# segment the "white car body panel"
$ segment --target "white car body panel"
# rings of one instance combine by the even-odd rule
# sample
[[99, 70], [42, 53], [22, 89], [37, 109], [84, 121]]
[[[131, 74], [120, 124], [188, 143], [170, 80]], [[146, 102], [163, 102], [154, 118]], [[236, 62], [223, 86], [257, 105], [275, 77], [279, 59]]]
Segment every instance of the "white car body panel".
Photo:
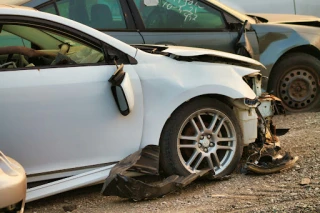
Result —
[[251, 14], [254, 15], [262, 17], [268, 20], [268, 23], [272, 24], [285, 23], [292, 23], [305, 22], [309, 22], [320, 21], [320, 18], [313, 16], [301, 15], [283, 14], [277, 14], [261, 13], [257, 14], [253, 13]]
[[[116, 65], [106, 65], [104, 66], [92, 66], [61, 68], [39, 69], [10, 72], [0, 72], [0, 83], [1, 115], [2, 121], [11, 121], [11, 123], [2, 122], [0, 130], [4, 143], [2, 147], [3, 151], [8, 151], [22, 163], [28, 175], [88, 166], [118, 161], [139, 148], [142, 133], [143, 119], [143, 104], [140, 80], [131, 65], [126, 66], [126, 72], [130, 74], [132, 86], [135, 92], [135, 108], [127, 117], [123, 117], [119, 112], [113, 99], [108, 80], [116, 69]], [[129, 134], [124, 134], [127, 130], [131, 130]], [[118, 144], [125, 141], [126, 145]], [[12, 147], [21, 147], [13, 150]], [[20, 134], [14, 134], [15, 130]], [[14, 125], [14, 132], [11, 131]]]
[[245, 0], [219, 0], [220, 2], [233, 8], [239, 11], [247, 13], [268, 13], [285, 14], [310, 15], [320, 17], [320, 2], [317, 0], [271, 0], [267, 1]]
[[79, 188], [103, 182], [108, 175], [115, 164], [99, 168], [86, 172], [66, 178], [46, 184], [35, 187], [27, 190], [26, 202], [29, 202], [43, 198], [60, 193]]

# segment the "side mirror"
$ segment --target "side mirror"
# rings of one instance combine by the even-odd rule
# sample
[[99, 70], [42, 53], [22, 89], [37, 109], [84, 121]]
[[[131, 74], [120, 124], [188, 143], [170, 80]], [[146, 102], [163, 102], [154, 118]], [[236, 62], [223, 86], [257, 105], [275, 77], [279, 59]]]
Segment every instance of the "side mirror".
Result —
[[129, 74], [123, 71], [123, 69], [124, 65], [122, 64], [108, 81], [112, 83], [111, 90], [114, 98], [119, 110], [122, 115], [126, 116], [133, 110], [134, 104], [134, 96], [133, 89], [131, 83]]

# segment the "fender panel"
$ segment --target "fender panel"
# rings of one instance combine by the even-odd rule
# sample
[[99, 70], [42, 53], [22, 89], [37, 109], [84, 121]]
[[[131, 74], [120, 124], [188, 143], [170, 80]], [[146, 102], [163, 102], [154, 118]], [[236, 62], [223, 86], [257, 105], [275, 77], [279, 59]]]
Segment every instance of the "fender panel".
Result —
[[[242, 92], [233, 87], [232, 89], [222, 85], [218, 85], [210, 86], [206, 86], [200, 87], [188, 90], [173, 97], [171, 99], [156, 107], [145, 116], [144, 125], [144, 130], [141, 144], [140, 149], [148, 145], [158, 145], [162, 130], [172, 113], [180, 106], [191, 99], [201, 96], [208, 95], [222, 95], [228, 97], [232, 99], [243, 98], [247, 97], [250, 98], [255, 98], [255, 94], [252, 92], [253, 94]], [[234, 94], [233, 97], [230, 97], [230, 94]]]
[[[232, 99], [247, 98], [253, 99], [257, 96], [243, 79], [244, 76], [259, 72], [258, 70], [242, 67], [216, 63], [196, 62], [190, 62], [178, 61], [169, 57], [160, 55], [151, 55], [142, 51], [138, 51], [137, 58], [139, 62], [139, 67], [136, 71], [140, 77], [143, 92], [144, 106], [144, 122], [142, 139], [139, 148], [143, 148], [147, 145], [158, 145], [162, 130], [166, 122], [172, 113], [182, 104], [191, 99], [199, 96], [216, 94], [225, 96]], [[162, 63], [155, 63], [160, 61]]]

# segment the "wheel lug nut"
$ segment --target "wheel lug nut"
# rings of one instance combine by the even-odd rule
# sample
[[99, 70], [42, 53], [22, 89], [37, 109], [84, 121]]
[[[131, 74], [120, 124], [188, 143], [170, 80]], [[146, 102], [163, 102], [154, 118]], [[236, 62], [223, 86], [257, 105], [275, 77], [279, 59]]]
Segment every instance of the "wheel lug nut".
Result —
[[198, 147], [201, 148], [202, 146], [203, 145], [199, 143]]
[[213, 147], [214, 145], [214, 143], [210, 143], [210, 147]]
[[211, 135], [207, 135], [207, 138], [210, 139], [211, 139]]
[[200, 138], [202, 141], [204, 138], [203, 134]]
[[206, 152], [208, 152], [208, 149], [206, 148], [203, 150]]

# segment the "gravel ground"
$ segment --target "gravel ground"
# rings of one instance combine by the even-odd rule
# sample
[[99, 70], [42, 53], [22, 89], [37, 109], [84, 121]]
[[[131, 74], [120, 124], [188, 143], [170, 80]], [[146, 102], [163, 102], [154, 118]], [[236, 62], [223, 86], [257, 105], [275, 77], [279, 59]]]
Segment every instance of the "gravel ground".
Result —
[[[289, 151], [295, 156], [299, 156], [299, 160], [294, 168], [277, 174], [262, 176], [233, 174], [231, 179], [224, 181], [211, 181], [199, 180], [189, 186], [180, 192], [168, 195], [163, 198], [150, 201], [138, 202], [133, 202], [128, 200], [115, 197], [104, 197], [99, 194], [101, 185], [76, 190], [26, 204], [26, 213], [62, 213], [66, 211], [62, 208], [68, 208], [74, 213], [135, 212], [245, 212], [320, 212], [320, 112], [315, 113], [297, 114], [284, 117], [276, 117], [275, 122], [279, 128], [290, 128], [290, 132], [284, 136], [280, 137], [283, 150]], [[301, 185], [301, 181], [306, 178], [307, 183], [310, 179], [310, 184]]]

